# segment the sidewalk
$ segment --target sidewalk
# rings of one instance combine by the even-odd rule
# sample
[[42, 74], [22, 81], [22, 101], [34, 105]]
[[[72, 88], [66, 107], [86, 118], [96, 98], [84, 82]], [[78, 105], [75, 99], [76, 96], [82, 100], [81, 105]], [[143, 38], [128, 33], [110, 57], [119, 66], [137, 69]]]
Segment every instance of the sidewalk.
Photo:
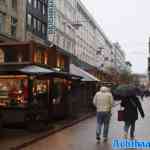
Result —
[[[47, 131], [38, 133], [31, 133], [27, 131], [19, 129], [20, 130], [10, 129], [4, 129], [4, 134], [0, 136], [0, 149], [5, 150], [7, 150], [13, 147], [13, 148], [15, 147], [19, 148], [30, 144], [42, 139], [50, 135], [62, 130], [66, 128], [74, 125], [88, 118], [89, 118], [96, 114], [94, 113], [88, 113], [90, 114], [85, 114], [79, 118], [78, 118], [75, 120], [68, 120], [60, 121], [52, 125], [55, 126]], [[115, 102], [114, 105], [114, 106], [118, 105], [119, 102]]]
[[[50, 148], [53, 150], [101, 150], [105, 149], [106, 150], [110, 150], [112, 149], [111, 145], [112, 143], [111, 142], [113, 138], [122, 138], [123, 134], [123, 122], [118, 122], [117, 119], [117, 112], [119, 109], [119, 104], [118, 106], [114, 108], [110, 126], [110, 134], [108, 142], [106, 143], [103, 142], [97, 143], [95, 138], [96, 118], [94, 117], [88, 119], [77, 124], [76, 125], [56, 133], [32, 144], [27, 146], [28, 147], [23, 148], [23, 150], [49, 150]], [[149, 126], [150, 122], [149, 107], [150, 109], [150, 98], [148, 101], [148, 99], [143, 102], [143, 107], [145, 111], [146, 115], [146, 116], [144, 120], [140, 119], [140, 115], [139, 117], [139, 121], [137, 121], [136, 128], [136, 137], [137, 139], [150, 140], [150, 136], [149, 132], [150, 128]]]
[[3, 132], [4, 132], [3, 135], [0, 136], [0, 149], [5, 150], [14, 149], [22, 147], [35, 142], [44, 138], [50, 135], [60, 131], [66, 128], [74, 125], [75, 124], [79, 123], [79, 122], [91, 117], [96, 114], [94, 113], [87, 113], [89, 114], [85, 114], [78, 118], [74, 120], [65, 120], [59, 121], [53, 124], [53, 128], [50, 129], [42, 132], [35, 133], [29, 132], [25, 130], [21, 129], [4, 129]]

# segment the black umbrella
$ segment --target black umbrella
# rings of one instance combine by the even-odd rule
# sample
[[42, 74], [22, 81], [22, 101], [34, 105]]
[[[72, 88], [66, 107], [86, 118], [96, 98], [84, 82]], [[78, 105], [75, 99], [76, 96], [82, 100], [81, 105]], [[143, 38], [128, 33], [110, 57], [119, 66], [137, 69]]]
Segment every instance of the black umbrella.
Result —
[[118, 86], [114, 89], [113, 93], [114, 99], [117, 100], [121, 100], [122, 98], [134, 95], [138, 95], [136, 94], [140, 91], [137, 90], [140, 90], [136, 87], [132, 85], [127, 84], [123, 84]]

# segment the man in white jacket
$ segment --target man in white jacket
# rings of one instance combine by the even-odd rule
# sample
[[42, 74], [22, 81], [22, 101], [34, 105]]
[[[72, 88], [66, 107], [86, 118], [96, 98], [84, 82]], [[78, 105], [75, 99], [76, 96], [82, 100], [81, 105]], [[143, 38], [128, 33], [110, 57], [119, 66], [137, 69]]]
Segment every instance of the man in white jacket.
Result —
[[100, 91], [96, 93], [93, 100], [93, 104], [95, 105], [97, 112], [97, 121], [96, 138], [98, 140], [100, 140], [101, 130], [103, 124], [104, 124], [103, 135], [104, 142], [105, 141], [107, 141], [108, 135], [109, 125], [111, 114], [112, 106], [113, 102], [113, 98], [112, 95], [107, 87], [101, 87]]

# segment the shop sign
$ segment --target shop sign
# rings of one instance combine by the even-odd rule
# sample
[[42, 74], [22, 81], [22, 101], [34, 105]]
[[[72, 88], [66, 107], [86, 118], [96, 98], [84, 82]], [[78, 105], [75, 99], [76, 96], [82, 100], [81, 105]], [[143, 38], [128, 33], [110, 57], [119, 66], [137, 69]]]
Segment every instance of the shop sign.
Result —
[[56, 30], [56, 0], [48, 0], [48, 34], [54, 34]]

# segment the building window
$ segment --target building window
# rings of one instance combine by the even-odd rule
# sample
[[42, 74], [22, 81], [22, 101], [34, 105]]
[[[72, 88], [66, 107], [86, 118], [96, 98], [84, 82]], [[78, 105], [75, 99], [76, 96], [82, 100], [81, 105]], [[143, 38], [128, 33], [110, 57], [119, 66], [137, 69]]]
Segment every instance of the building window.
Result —
[[34, 31], [37, 31], [37, 19], [35, 18], [33, 18], [33, 27]]
[[46, 25], [44, 24], [42, 24], [42, 34], [45, 35], [46, 35]]
[[107, 61], [109, 60], [108, 57], [105, 57], [104, 60]]
[[28, 14], [27, 18], [27, 22], [28, 26], [31, 26], [32, 22], [32, 18], [31, 14]]
[[96, 53], [96, 55], [102, 55], [102, 50], [98, 50]]
[[66, 41], [64, 36], [63, 42], [63, 46], [65, 49], [66, 44], [65, 43]]
[[17, 19], [13, 17], [11, 17], [11, 35], [16, 37], [17, 23]]
[[101, 64], [102, 69], [104, 66], [104, 64]]
[[37, 0], [34, 0], [34, 8], [37, 8]]
[[0, 0], [0, 4], [1, 2], [2, 4], [5, 3], [5, 0]]
[[69, 40], [67, 40], [67, 47], [66, 47], [68, 51], [70, 51], [71, 43], [71, 41]]
[[56, 40], [57, 45], [59, 45], [60, 39], [60, 37], [58, 33], [57, 35], [57, 42]]
[[17, 0], [12, 0], [12, 8], [15, 10], [17, 10]]
[[41, 11], [42, 6], [40, 5], [42, 5], [40, 1], [38, 0], [37, 3], [37, 8]]
[[40, 64], [44, 64], [44, 59], [45, 61], [44, 54], [41, 50], [38, 49], [35, 54], [35, 62]]
[[41, 23], [38, 19], [37, 21], [38, 25], [37, 23], [37, 28], [38, 32], [41, 32]]
[[0, 33], [3, 32], [4, 32], [4, 16], [1, 12], [0, 14]]
[[28, 3], [31, 4], [32, 4], [32, 0], [28, 0]]
[[46, 7], [47, 6], [43, 4], [42, 13], [45, 17], [46, 13], [47, 10]]
[[48, 1], [46, 0], [44, 0], [44, 2], [46, 5]]

